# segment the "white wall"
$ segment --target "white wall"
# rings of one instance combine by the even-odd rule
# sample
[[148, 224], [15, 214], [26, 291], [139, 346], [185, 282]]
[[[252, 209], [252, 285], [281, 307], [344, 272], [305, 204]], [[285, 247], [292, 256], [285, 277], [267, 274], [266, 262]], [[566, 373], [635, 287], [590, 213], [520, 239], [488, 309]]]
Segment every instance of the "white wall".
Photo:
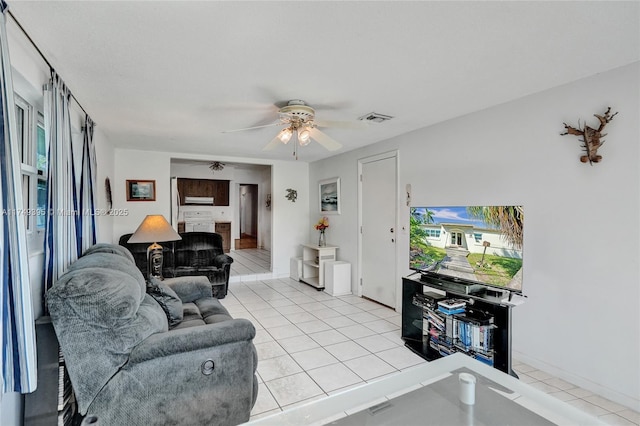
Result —
[[[109, 178], [112, 187], [114, 184], [114, 148], [102, 131], [98, 122], [94, 128], [94, 141], [96, 156], [96, 175], [95, 200], [98, 211], [108, 210], [105, 179]], [[101, 215], [96, 217], [97, 235], [97, 242], [112, 242], [114, 216], [108, 215]]]
[[[403, 135], [375, 145], [310, 164], [311, 221], [317, 220], [317, 180], [338, 176], [342, 179], [342, 215], [332, 217], [327, 241], [340, 246], [339, 257], [357, 265], [357, 177], [357, 159], [397, 149], [400, 160], [400, 195], [408, 183], [412, 185], [412, 205], [478, 205], [523, 204], [525, 209], [523, 289], [528, 298], [525, 304], [514, 309], [513, 332], [514, 356], [535, 366], [636, 410], [640, 410], [640, 293], [639, 248], [640, 222], [639, 127], [638, 129], [640, 64], [636, 63], [515, 101]], [[609, 105], [619, 113], [606, 128], [606, 142], [600, 150], [603, 162], [592, 165], [580, 163], [581, 144], [576, 136], [560, 136], [564, 122], [597, 124], [594, 113], [602, 113]], [[401, 275], [408, 273], [408, 237], [406, 232], [398, 234], [398, 263]], [[398, 210], [401, 226], [408, 228], [409, 212], [401, 195]]]
[[[114, 218], [112, 239], [116, 243], [122, 234], [134, 232], [147, 214], [161, 214], [170, 219], [170, 190], [171, 162], [172, 158], [212, 161], [213, 157], [204, 155], [196, 156], [191, 154], [143, 151], [115, 148], [115, 178], [112, 182], [115, 208], [128, 210], [128, 215]], [[215, 157], [215, 161], [271, 165], [271, 184], [272, 202], [270, 227], [273, 233], [271, 250], [272, 260], [272, 271], [275, 277], [289, 276], [289, 258], [299, 253], [299, 244], [306, 240], [306, 233], [309, 226], [308, 163], [298, 162], [227, 157]], [[126, 202], [126, 179], [156, 180], [156, 201]], [[298, 200], [294, 203], [285, 199], [286, 187], [298, 189]], [[267, 176], [263, 174], [255, 179], [264, 183]]]
[[272, 210], [271, 206], [267, 206], [267, 198], [271, 199], [272, 195], [271, 174], [271, 168], [263, 170], [259, 184], [258, 201], [259, 205], [261, 205], [260, 210], [261, 213], [258, 218], [258, 247], [268, 250], [271, 250], [273, 237], [271, 225], [272, 223]]

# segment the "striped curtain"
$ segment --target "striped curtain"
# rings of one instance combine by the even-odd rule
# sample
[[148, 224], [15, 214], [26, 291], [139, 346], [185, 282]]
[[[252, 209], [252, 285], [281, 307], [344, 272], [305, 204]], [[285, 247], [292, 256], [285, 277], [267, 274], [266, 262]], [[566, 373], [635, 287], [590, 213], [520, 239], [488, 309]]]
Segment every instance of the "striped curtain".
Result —
[[76, 180], [73, 159], [72, 139], [69, 103], [72, 94], [53, 69], [50, 83], [45, 88], [45, 126], [49, 133], [48, 173], [47, 186], [48, 214], [45, 229], [45, 288], [49, 289], [61, 275], [65, 272], [70, 264], [78, 258], [81, 250], [81, 235], [78, 231], [79, 219], [79, 204], [76, 187]]
[[96, 209], [94, 191], [96, 179], [96, 161], [93, 140], [94, 123], [88, 115], [85, 115], [85, 123], [83, 127], [83, 144], [82, 165], [80, 181], [79, 202], [80, 200], [80, 211], [78, 227], [80, 240], [80, 250], [78, 255], [82, 254], [90, 247], [96, 243], [96, 224], [95, 215]]
[[0, 248], [0, 341], [0, 359], [2, 367], [0, 375], [2, 390], [0, 394], [14, 391], [24, 393], [33, 392], [37, 386], [35, 338], [35, 323], [33, 318], [26, 237], [25, 218], [17, 212], [23, 207], [21, 180], [21, 163], [16, 136], [15, 107], [6, 30], [6, 3], [2, 0], [0, 4], [0, 93], [2, 100], [0, 110], [0, 199], [2, 214], [0, 218], [0, 237], [2, 241]]

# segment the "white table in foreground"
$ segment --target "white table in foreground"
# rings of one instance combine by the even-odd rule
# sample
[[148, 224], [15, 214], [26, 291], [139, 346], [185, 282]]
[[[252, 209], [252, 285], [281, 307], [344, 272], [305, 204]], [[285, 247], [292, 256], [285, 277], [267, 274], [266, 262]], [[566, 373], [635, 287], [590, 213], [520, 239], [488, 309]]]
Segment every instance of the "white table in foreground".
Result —
[[[413, 425], [423, 424], [446, 425], [570, 425], [604, 425], [602, 421], [515, 378], [462, 354], [457, 353], [451, 355], [318, 400], [312, 401], [278, 413], [250, 421], [249, 425], [301, 426], [306, 425]], [[478, 379], [475, 390], [476, 404], [469, 406], [461, 403], [458, 398], [458, 375], [461, 371], [472, 374]]]

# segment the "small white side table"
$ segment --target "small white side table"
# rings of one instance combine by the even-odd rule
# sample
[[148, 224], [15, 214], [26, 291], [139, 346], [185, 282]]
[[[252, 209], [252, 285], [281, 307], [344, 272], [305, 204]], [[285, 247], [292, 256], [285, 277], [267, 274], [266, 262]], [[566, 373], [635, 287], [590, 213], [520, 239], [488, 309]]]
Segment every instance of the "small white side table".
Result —
[[344, 261], [325, 261], [325, 292], [333, 296], [341, 296], [351, 294], [351, 263]]
[[331, 261], [336, 260], [336, 252], [338, 247], [329, 245], [320, 247], [312, 244], [302, 244], [303, 253], [302, 260], [302, 274], [299, 279], [321, 291], [325, 286], [324, 273], [324, 265], [326, 261]]

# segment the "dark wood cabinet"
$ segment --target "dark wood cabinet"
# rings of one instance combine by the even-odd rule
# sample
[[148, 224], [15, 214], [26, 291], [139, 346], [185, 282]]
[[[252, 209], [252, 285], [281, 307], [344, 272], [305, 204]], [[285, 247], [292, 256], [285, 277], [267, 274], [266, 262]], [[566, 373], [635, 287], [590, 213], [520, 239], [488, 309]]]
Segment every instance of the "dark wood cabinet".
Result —
[[229, 206], [229, 181], [225, 180], [214, 180], [214, 198], [216, 206]]
[[195, 203], [187, 202], [186, 197], [213, 197], [214, 202], [214, 206], [229, 206], [229, 180], [223, 180], [202, 179], [184, 178], [177, 178], [177, 184], [180, 201], [180, 205], [207, 205], [200, 203]]
[[223, 249], [226, 254], [230, 251], [231, 231], [231, 222], [215, 222], [215, 232], [221, 235], [223, 239]]

